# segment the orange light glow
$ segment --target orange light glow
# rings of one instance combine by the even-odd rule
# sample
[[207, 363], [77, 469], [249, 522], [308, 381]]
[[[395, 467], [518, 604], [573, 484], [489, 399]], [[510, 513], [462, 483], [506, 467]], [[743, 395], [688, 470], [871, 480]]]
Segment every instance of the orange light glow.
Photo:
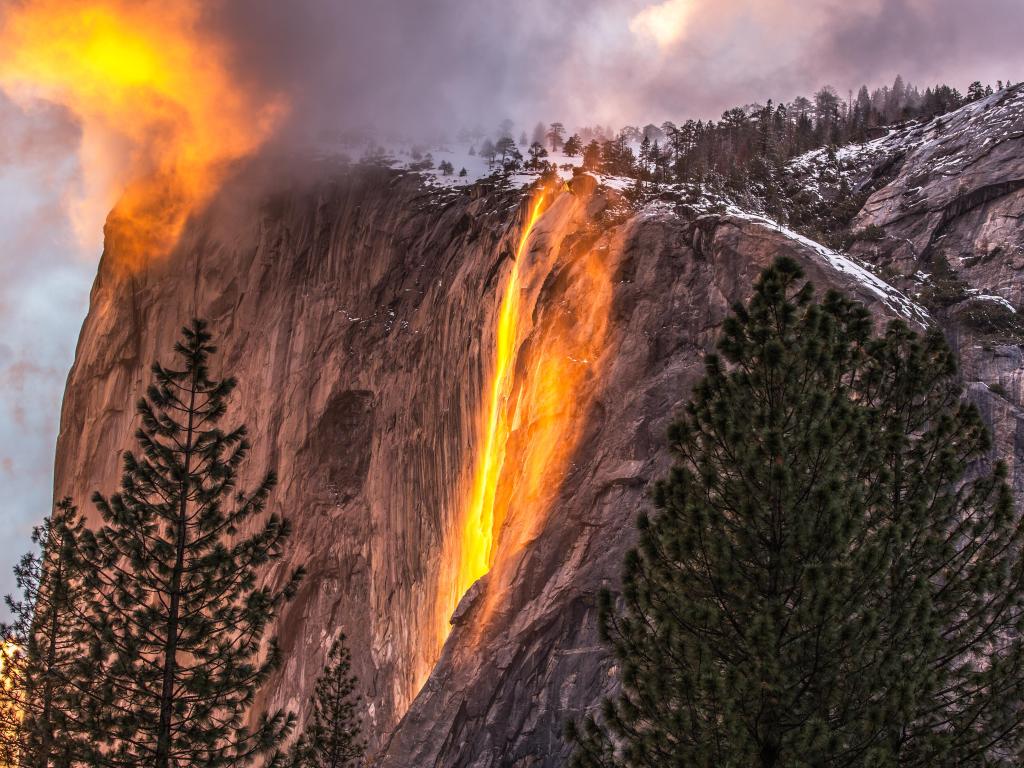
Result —
[[6, 671], [8, 661], [16, 659], [21, 654], [21, 647], [16, 643], [9, 641], [2, 641], [0, 644], [0, 684], [7, 686], [10, 681], [10, 677]]
[[[10, 641], [2, 641], [0, 645], [0, 687], [3, 691], [2, 705], [0, 705], [0, 737], [5, 745], [0, 758], [0, 768], [13, 768], [18, 763], [17, 746], [18, 739], [17, 729], [24, 715], [20, 705], [21, 693], [16, 687], [20, 681], [13, 679], [7, 668], [7, 663], [17, 661], [22, 652], [20, 646]], [[3, 762], [3, 758], [8, 758], [13, 762]]]
[[264, 142], [285, 110], [279, 97], [260, 103], [232, 78], [224, 46], [201, 27], [201, 0], [183, 0], [171, 3], [148, 0], [32, 0], [12, 5], [0, 23], [0, 88], [22, 105], [41, 99], [62, 105], [81, 123], [80, 160], [83, 172], [83, 189], [70, 208], [73, 222], [83, 244], [92, 246], [108, 210], [113, 209], [107, 234], [115, 236], [117, 254], [130, 265], [146, 258], [165, 254], [175, 244], [189, 214], [208, 201], [221, 181], [225, 164], [250, 154]]
[[413, 694], [420, 689], [426, 680], [451, 629], [449, 620], [458, 603], [477, 579], [486, 574], [491, 565], [495, 538], [495, 494], [502, 467], [508, 427], [505, 405], [512, 377], [520, 331], [521, 275], [523, 258], [536, 225], [544, 212], [546, 196], [541, 192], [529, 207], [499, 307], [492, 369], [485, 384], [487, 395], [480, 423], [479, 449], [471, 470], [471, 483], [464, 508], [460, 512], [459, 530], [447, 542], [440, 569], [438, 590], [432, 608], [432, 618], [436, 624], [435, 645], [424, 649], [416, 667]]
[[[601, 378], [613, 291], [605, 252], [586, 246], [577, 253], [562, 254], [557, 262], [538, 262], [532, 271], [533, 285], [523, 287], [538, 305], [531, 305], [531, 344], [521, 352], [515, 368], [522, 373], [510, 391], [505, 407], [509, 415], [502, 475], [494, 479], [493, 544], [487, 590], [474, 621], [482, 629], [506, 598], [520, 553], [544, 531], [577, 451]], [[556, 269], [562, 291], [541, 290]], [[575, 217], [570, 217], [562, 226], [577, 227]]]

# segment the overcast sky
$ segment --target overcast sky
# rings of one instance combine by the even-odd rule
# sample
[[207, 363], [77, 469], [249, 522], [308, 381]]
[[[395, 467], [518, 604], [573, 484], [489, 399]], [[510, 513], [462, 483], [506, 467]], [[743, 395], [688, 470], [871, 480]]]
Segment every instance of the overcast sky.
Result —
[[[224, 41], [240, 88], [265, 101], [285, 96], [292, 116], [283, 123], [275, 143], [286, 147], [342, 126], [377, 125], [412, 133], [478, 126], [490, 131], [505, 116], [528, 128], [539, 120], [615, 126], [718, 116], [727, 107], [770, 99], [786, 101], [830, 83], [842, 94], [861, 85], [889, 84], [897, 73], [922, 86], [944, 80], [964, 90], [971, 80], [1024, 79], [1024, 1], [1011, 0], [607, 0], [226, 0], [201, 2], [203, 31]], [[68, 214], [85, 185], [77, 159], [80, 133], [75, 115], [48, 105], [16, 106], [0, 95], [0, 320], [6, 332], [0, 336], [0, 480], [8, 534], [0, 539], [0, 591], [11, 589], [10, 567], [27, 546], [30, 526], [49, 511], [53, 452], [62, 391], [100, 249], [101, 217], [73, 233]], [[16, 0], [21, 5], [152, 4], [155, 9], [192, 0]], [[12, 0], [0, 0], [0, 14], [12, 7]]]

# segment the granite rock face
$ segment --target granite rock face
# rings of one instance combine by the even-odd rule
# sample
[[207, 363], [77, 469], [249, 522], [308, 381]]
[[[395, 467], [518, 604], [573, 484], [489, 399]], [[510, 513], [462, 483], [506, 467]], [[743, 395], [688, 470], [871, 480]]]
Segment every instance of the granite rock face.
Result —
[[479, 393], [481, 329], [489, 325], [488, 285], [497, 266], [507, 257], [503, 237], [512, 217], [507, 198], [481, 198], [446, 207], [424, 191], [417, 179], [370, 168], [286, 190], [264, 201], [257, 213], [232, 210], [230, 198], [192, 226], [177, 253], [130, 274], [117, 266], [117, 243], [109, 243], [97, 278], [66, 393], [57, 457], [56, 494], [71, 494], [84, 510], [92, 489], [114, 490], [120, 475], [118, 450], [130, 446], [135, 425], [134, 402], [144, 389], [152, 360], [168, 361], [181, 325], [194, 315], [206, 318], [217, 335], [218, 358], [212, 363], [240, 380], [228, 421], [247, 423], [254, 446], [245, 474], [250, 483], [270, 467], [281, 477], [271, 504], [295, 523], [288, 554], [266, 578], [275, 582], [301, 564], [309, 574], [280, 619], [280, 641], [288, 662], [263, 697], [266, 704], [302, 708], [336, 632], [344, 630], [355, 652], [354, 665], [371, 706], [370, 733], [386, 734], [407, 706], [416, 686], [416, 670], [432, 662], [437, 650], [423, 643], [433, 620], [425, 610], [437, 588], [434, 562], [456, 510], [451, 489], [465, 453]]
[[[557, 766], [564, 762], [563, 722], [595, 708], [616, 679], [596, 635], [596, 597], [602, 586], [614, 587], [649, 485], [670, 464], [663, 437], [671, 417], [685, 402], [731, 304], [748, 297], [757, 274], [780, 254], [797, 258], [820, 290], [837, 288], [865, 301], [881, 324], [899, 315], [912, 324], [941, 323], [962, 357], [970, 393], [996, 431], [998, 453], [1013, 462], [1015, 485], [1021, 486], [1024, 449], [1020, 420], [1022, 353], [1014, 339], [984, 340], [952, 311], [927, 312], [915, 302], [922, 251], [941, 252], [964, 283], [1016, 303], [1021, 286], [1009, 255], [1023, 236], [1010, 215], [1020, 203], [1012, 182], [1024, 160], [1013, 118], [997, 111], [1020, 100], [1012, 91], [1006, 103], [967, 109], [928, 131], [956, 136], [938, 151], [887, 140], [904, 158], [888, 174], [857, 221], [884, 231], [886, 241], [862, 241], [855, 250], [907, 292], [903, 294], [857, 262], [755, 216], [738, 213], [687, 219], [671, 201], [658, 200], [637, 211], [591, 178], [556, 190], [522, 258], [543, 266], [525, 303], [521, 350], [548, 347], [557, 309], [581, 301], [576, 277], [583, 260], [596, 258], [610, 278], [611, 292], [598, 353], [576, 399], [559, 406], [579, 422], [572, 460], [546, 498], [542, 525], [519, 541], [497, 534], [496, 568], [472, 587], [454, 611], [452, 631], [442, 649], [435, 628], [449, 619], [437, 607], [464, 498], [466, 467], [473, 464], [501, 297], [527, 211], [523, 193], [477, 186], [454, 193], [425, 189], [418, 176], [371, 168], [339, 169], [243, 205], [242, 182], [191, 224], [176, 253], [130, 274], [117, 267], [117, 243], [108, 241], [65, 396], [56, 467], [56, 494], [71, 494], [84, 510], [93, 489], [114, 490], [120, 473], [118, 451], [131, 445], [136, 400], [154, 359], [166, 360], [181, 325], [194, 315], [205, 317], [219, 336], [219, 363], [241, 381], [230, 419], [248, 424], [254, 444], [249, 480], [272, 465], [282, 478], [272, 504], [292, 519], [296, 530], [286, 558], [264, 577], [279, 582], [292, 567], [303, 564], [310, 574], [278, 624], [287, 663], [267, 686], [260, 703], [302, 712], [331, 640], [344, 629], [366, 700], [374, 763], [387, 768]], [[1008, 135], [983, 157], [973, 137], [991, 122]], [[962, 249], [986, 242], [988, 261], [973, 265]], [[502, 480], [515, 492], [516, 468], [505, 467]], [[915, 257], [894, 241], [912, 239]]]
[[876, 265], [889, 280], [928, 304], [952, 346], [957, 350], [969, 396], [980, 408], [996, 438], [997, 454], [1010, 462], [1011, 481], [1018, 498], [1024, 498], [1024, 426], [1021, 409], [1024, 396], [1020, 346], [1024, 339], [1024, 319], [1020, 315], [1024, 300], [1024, 87], [1014, 86], [921, 126], [914, 126], [877, 143], [886, 149], [864, 179], [883, 178], [853, 223], [861, 234], [873, 227], [875, 234], [854, 244], [851, 253]]
[[876, 177], [878, 169], [899, 170], [894, 179], [873, 193], [854, 222], [856, 230], [873, 226], [885, 231], [881, 244], [859, 248], [861, 252], [897, 265], [901, 272], [913, 273], [912, 267], [928, 272], [931, 264], [944, 260], [968, 282], [976, 270], [982, 282], [993, 275], [990, 270], [976, 268], [995, 259], [1004, 271], [999, 282], [1010, 300], [1019, 303], [1021, 286], [1010, 287], [1012, 271], [1020, 269], [1022, 234], [1018, 224], [1024, 191], [1024, 88], [1017, 85], [948, 115], [939, 117], [924, 125], [911, 128], [885, 142], [888, 156], [883, 164], [874, 165]]

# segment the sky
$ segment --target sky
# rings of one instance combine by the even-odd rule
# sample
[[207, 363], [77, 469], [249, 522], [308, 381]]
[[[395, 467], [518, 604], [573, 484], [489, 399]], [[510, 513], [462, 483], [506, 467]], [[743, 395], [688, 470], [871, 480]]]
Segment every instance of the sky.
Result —
[[[46, 11], [52, 20], [68, 9], [102, 8], [136, 18], [143, 12], [175, 32], [204, 41], [200, 55], [220, 60], [238, 99], [236, 114], [263, 118], [257, 144], [286, 151], [348, 128], [363, 127], [428, 136], [474, 127], [490, 131], [506, 116], [527, 130], [538, 121], [562, 121], [569, 126], [630, 124], [716, 117], [729, 107], [772, 99], [786, 101], [830, 83], [842, 94], [865, 83], [872, 87], [891, 83], [897, 74], [922, 87], [942, 80], [965, 90], [970, 81], [1024, 80], [1024, 2], [1017, 0], [470, 0], [23, 0], [0, 0], [0, 36], [15, 13]], [[62, 392], [101, 248], [103, 217], [122, 191], [117, 180], [157, 164], [167, 145], [150, 143], [154, 130], [127, 130], [132, 113], [99, 121], [82, 99], [28, 97], [0, 73], [0, 321], [6, 332], [0, 338], [0, 479], [6, 535], [0, 537], [0, 593], [11, 590], [10, 567], [28, 547], [30, 527], [50, 510], [53, 458]], [[210, 111], [177, 103], [192, 120], [202, 120]], [[106, 167], [97, 166], [96, 133], [102, 134]], [[252, 136], [239, 145], [251, 152]], [[0, 44], [0, 71], [7, 53]]]

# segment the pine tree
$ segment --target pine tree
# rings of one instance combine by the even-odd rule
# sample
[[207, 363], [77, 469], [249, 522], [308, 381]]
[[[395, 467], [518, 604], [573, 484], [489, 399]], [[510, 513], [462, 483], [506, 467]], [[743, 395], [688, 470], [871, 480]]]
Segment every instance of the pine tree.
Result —
[[500, 155], [500, 163], [503, 169], [507, 171], [517, 170], [522, 160], [522, 156], [517, 147], [515, 141], [508, 137], [503, 137], [495, 145], [495, 155]]
[[548, 153], [542, 144], [534, 143], [529, 148], [528, 152], [530, 159], [527, 166], [532, 169], [539, 170], [544, 166], [545, 162], [544, 158], [548, 157]]
[[921, 337], [896, 322], [877, 338], [865, 308], [832, 292], [819, 305], [795, 262], [783, 258], [761, 276], [750, 304], [736, 308], [685, 413], [669, 432], [677, 464], [653, 495], [659, 514], [640, 518], [640, 547], [627, 557], [620, 603], [602, 597], [603, 628], [621, 668], [622, 693], [604, 707], [602, 722], [569, 727], [576, 768], [620, 766], [877, 766], [924, 767], [1020, 765], [1024, 740], [1024, 571], [1021, 558], [1024, 529], [1014, 512], [1003, 465], [987, 466], [990, 438], [975, 408], [962, 400], [953, 356], [937, 332]]
[[649, 167], [651, 163], [651, 151], [652, 145], [650, 139], [645, 135], [642, 140], [640, 145], [638, 157], [639, 163], [639, 178], [644, 179], [649, 178]]
[[561, 122], [554, 122], [549, 125], [546, 136], [552, 152], [558, 152], [563, 147], [566, 130], [564, 126]]
[[493, 166], [497, 152], [496, 145], [489, 139], [485, 139], [481, 145], [479, 153], [487, 162], [489, 168]]
[[33, 530], [32, 540], [40, 553], [27, 553], [14, 568], [16, 583], [22, 594], [21, 601], [7, 595], [6, 604], [14, 621], [0, 626], [0, 663], [3, 673], [0, 697], [0, 764], [28, 768], [69, 767], [81, 752], [80, 736], [84, 714], [89, 708], [86, 694], [88, 679], [80, 664], [82, 635], [78, 604], [83, 597], [79, 570], [75, 554], [77, 538], [83, 522], [69, 499], [58, 504], [54, 514]]
[[91, 764], [124, 767], [242, 766], [271, 753], [292, 728], [294, 718], [279, 711], [262, 716], [249, 728], [254, 694], [282, 658], [274, 640], [265, 643], [265, 631], [283, 600], [290, 598], [302, 573], [294, 573], [280, 590], [257, 585], [257, 572], [279, 558], [291, 529], [278, 514], [262, 515], [276, 479], [270, 472], [252, 493], [236, 489], [237, 475], [250, 450], [244, 426], [225, 432], [218, 427], [237, 382], [231, 378], [214, 380], [207, 365], [215, 350], [204, 322], [195, 319], [175, 348], [181, 368], [152, 367], [155, 380], [137, 406], [142, 423], [135, 436], [142, 455], [126, 451], [120, 492], [108, 498], [97, 492], [93, 497], [105, 524], [95, 534], [84, 532], [81, 546], [93, 595], [87, 612], [92, 627], [89, 662], [97, 670], [95, 692], [103, 706], [90, 734], [97, 745]]
[[505, 118], [500, 123], [498, 129], [497, 138], [501, 139], [505, 138], [512, 139], [515, 125], [511, 119]]
[[538, 122], [533, 129], [532, 136], [530, 142], [531, 144], [535, 143], [544, 144], [547, 138], [548, 127], [542, 122]]
[[290, 762], [291, 768], [354, 768], [360, 764], [367, 744], [361, 738], [361, 698], [355, 694], [357, 679], [351, 673], [351, 656], [343, 634], [332, 646], [324, 671], [318, 679], [313, 696], [313, 706], [303, 734], [293, 749]]
[[602, 145], [596, 139], [591, 140], [583, 152], [583, 167], [587, 169], [596, 171], [600, 168], [602, 161]]

